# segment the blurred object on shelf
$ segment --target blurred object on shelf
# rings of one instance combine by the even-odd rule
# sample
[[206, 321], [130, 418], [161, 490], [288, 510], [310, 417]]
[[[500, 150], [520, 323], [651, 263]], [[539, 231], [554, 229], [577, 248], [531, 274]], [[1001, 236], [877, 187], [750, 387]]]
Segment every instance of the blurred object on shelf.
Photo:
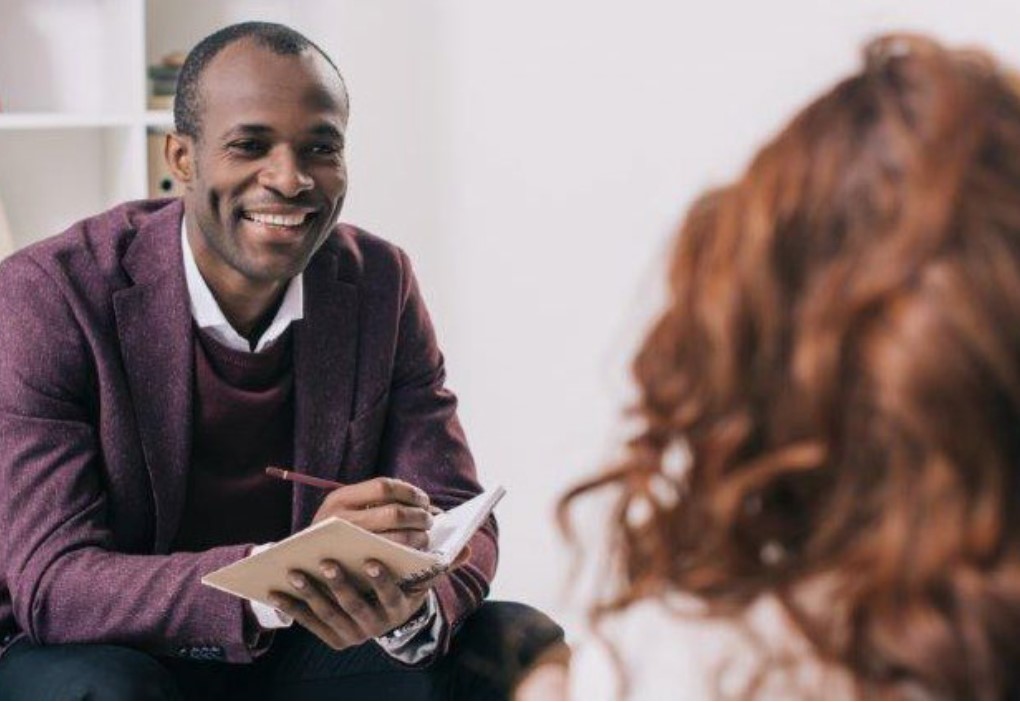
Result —
[[177, 78], [186, 56], [183, 52], [174, 52], [164, 56], [159, 64], [149, 66], [148, 70], [149, 84], [149, 92], [148, 105], [149, 109], [172, 109], [174, 96], [176, 89]]
[[13, 233], [6, 215], [2, 199], [0, 199], [0, 259], [4, 258], [14, 252], [15, 248]]
[[158, 130], [149, 130], [147, 135], [148, 193], [150, 198], [175, 197], [183, 194], [183, 187], [173, 178], [165, 161], [164, 154], [164, 147], [166, 132]]

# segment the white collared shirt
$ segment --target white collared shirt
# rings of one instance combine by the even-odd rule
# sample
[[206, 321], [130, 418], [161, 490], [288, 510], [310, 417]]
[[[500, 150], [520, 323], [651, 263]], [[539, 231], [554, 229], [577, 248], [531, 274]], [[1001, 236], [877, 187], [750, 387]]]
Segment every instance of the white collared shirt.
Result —
[[[304, 314], [303, 273], [299, 273], [290, 280], [275, 317], [252, 349], [249, 341], [236, 331], [225, 316], [199, 269], [187, 236], [186, 226], [182, 217], [181, 230], [182, 252], [186, 283], [192, 316], [197, 326], [231, 349], [251, 353], [260, 353], [271, 347], [295, 321], [302, 319]], [[409, 628], [392, 635], [380, 637], [375, 640], [389, 655], [407, 664], [415, 664], [435, 651], [442, 628], [442, 620], [435, 591], [431, 589], [428, 594], [426, 616], [421, 617], [419, 626]], [[280, 611], [256, 601], [250, 601], [251, 608], [260, 626], [266, 629], [287, 628], [293, 623], [293, 619]], [[266, 549], [270, 544], [254, 546], [252, 554]]]

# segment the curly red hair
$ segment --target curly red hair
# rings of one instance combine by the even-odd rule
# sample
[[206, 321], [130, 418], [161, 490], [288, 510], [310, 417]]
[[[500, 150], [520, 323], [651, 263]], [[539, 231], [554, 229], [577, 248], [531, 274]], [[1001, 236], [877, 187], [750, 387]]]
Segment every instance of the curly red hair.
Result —
[[[777, 596], [820, 660], [846, 669], [866, 694], [1002, 698], [1020, 691], [1020, 158], [1020, 100], [1013, 77], [984, 53], [950, 50], [920, 36], [882, 36], [865, 47], [863, 68], [812, 103], [760, 151], [739, 181], [706, 194], [691, 208], [679, 233], [669, 275], [670, 301], [643, 344], [632, 366], [640, 395], [633, 412], [642, 425], [619, 463], [562, 498], [563, 514], [577, 497], [604, 486], [618, 488], [611, 549], [618, 567], [611, 593], [592, 610], [596, 620], [639, 599], [677, 590], [697, 595], [717, 615], [737, 615], [762, 593]], [[822, 579], [834, 601], [824, 612], [804, 604], [804, 587]], [[639, 506], [647, 518], [630, 519]]]

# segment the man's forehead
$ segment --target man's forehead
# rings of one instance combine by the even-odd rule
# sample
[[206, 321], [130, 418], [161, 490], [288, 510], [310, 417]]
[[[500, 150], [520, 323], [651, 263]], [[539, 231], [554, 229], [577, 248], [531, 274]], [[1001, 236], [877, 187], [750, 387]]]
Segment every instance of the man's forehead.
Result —
[[227, 46], [212, 59], [201, 77], [199, 89], [206, 109], [220, 105], [236, 108], [241, 102], [253, 107], [299, 100], [302, 107], [319, 111], [338, 110], [346, 118], [347, 104], [346, 88], [336, 71], [317, 50], [310, 47], [296, 54], [280, 54], [249, 39], [242, 39]]

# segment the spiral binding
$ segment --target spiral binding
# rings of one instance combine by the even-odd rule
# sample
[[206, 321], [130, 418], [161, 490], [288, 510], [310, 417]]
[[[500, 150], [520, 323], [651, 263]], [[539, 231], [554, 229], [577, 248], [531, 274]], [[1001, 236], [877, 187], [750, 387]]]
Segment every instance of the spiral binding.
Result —
[[413, 586], [431, 579], [447, 570], [448, 566], [442, 563], [438, 563], [430, 567], [411, 573], [400, 581], [400, 585], [405, 586]]

